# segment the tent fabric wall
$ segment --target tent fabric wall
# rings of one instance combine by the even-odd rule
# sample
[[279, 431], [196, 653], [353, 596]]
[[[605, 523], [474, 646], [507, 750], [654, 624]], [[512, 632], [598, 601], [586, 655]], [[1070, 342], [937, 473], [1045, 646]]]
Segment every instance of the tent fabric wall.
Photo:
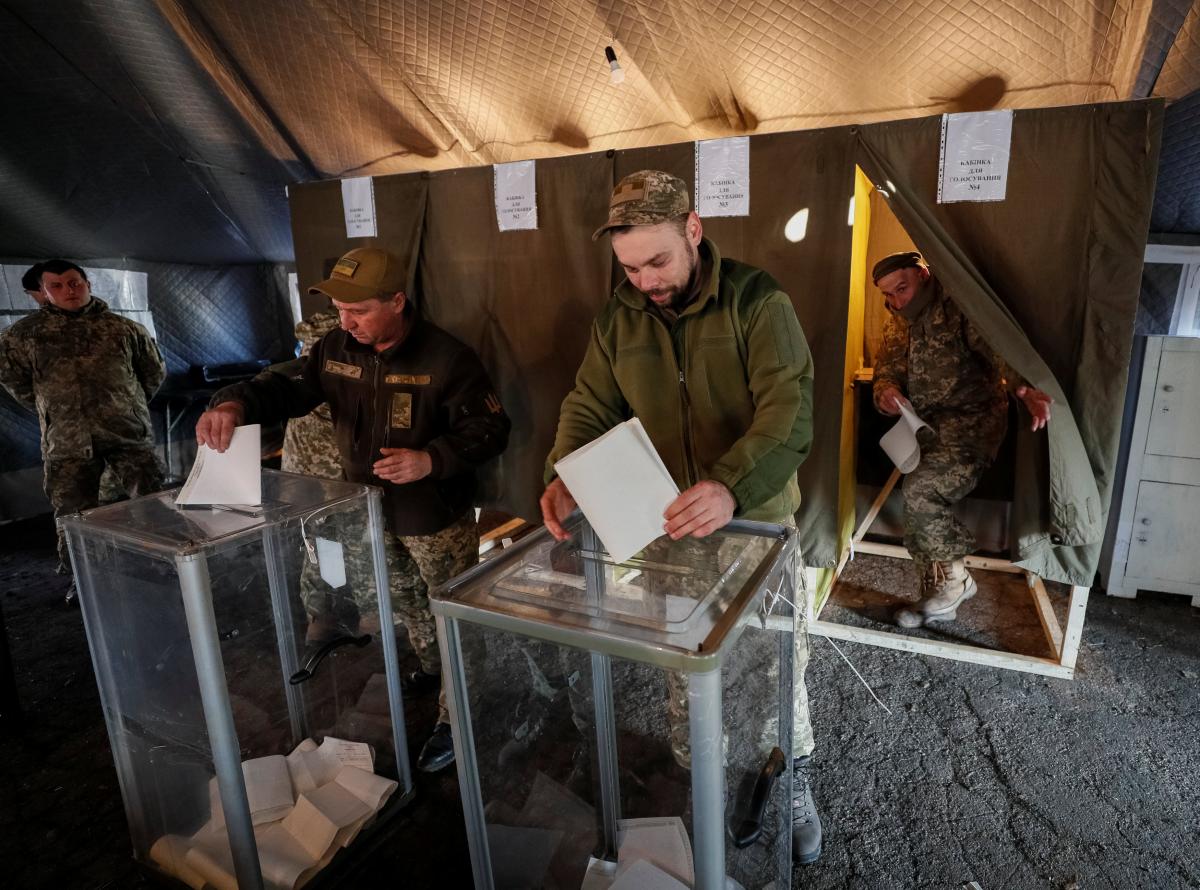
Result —
[[[798, 519], [809, 564], [830, 567], [838, 558], [838, 483], [852, 239], [847, 217], [857, 161], [878, 185], [895, 182], [890, 205], [955, 293], [971, 293], [966, 311], [1020, 372], [1059, 397], [1052, 449], [1081, 459], [1052, 477], [1027, 436], [1023, 493], [1014, 521], [1024, 563], [1051, 578], [1089, 584], [1103, 526], [1144, 241], [1153, 188], [1161, 103], [1124, 103], [1017, 113], [1008, 200], [989, 204], [934, 205], [940, 119], [751, 136], [751, 215], [705, 221], [705, 230], [726, 254], [768, 270], [790, 294], [809, 341], [816, 368], [816, 441], [799, 474], [804, 501]], [[614, 282], [608, 241], [591, 242], [590, 232], [605, 216], [608, 190], [621, 175], [647, 167], [665, 168], [691, 183], [694, 176], [694, 143], [543, 160], [537, 167], [539, 230], [497, 232], [490, 167], [376, 178], [377, 196], [399, 180], [415, 191], [418, 177], [428, 175], [427, 200], [379, 204], [381, 245], [393, 247], [385, 232], [399, 231], [402, 246], [419, 230], [416, 294], [430, 317], [481, 352], [514, 419], [513, 445], [498, 466], [492, 490], [509, 510], [536, 520], [542, 461], [553, 437], [559, 407], [584, 350], [589, 325]], [[313, 256], [298, 256], [302, 286], [329, 260], [356, 243], [345, 239], [337, 184], [315, 183], [291, 188], [296, 246], [313, 244]], [[782, 235], [787, 220], [804, 207], [810, 212], [806, 236], [795, 244]], [[1053, 545], [1050, 534], [1061, 535], [1067, 546]]]
[[865, 126], [860, 131], [863, 169], [891, 196], [891, 207], [973, 323], [1022, 377], [1053, 395], [1058, 404], [1044, 444], [1027, 432], [1018, 435], [1018, 484], [1011, 526], [1020, 564], [1048, 578], [1076, 584], [1092, 583], [1110, 499], [1120, 415], [1152, 197], [1162, 118], [1162, 102], [1152, 101], [1017, 112], [1014, 121], [1007, 198], [1004, 202], [935, 204], [940, 123], [936, 118]]
[[586, 345], [591, 321], [613, 286], [608, 241], [592, 242], [591, 232], [605, 218], [612, 184], [613, 159], [602, 153], [537, 161], [538, 229], [499, 232], [494, 211], [492, 167], [480, 167], [431, 174], [426, 230], [419, 261], [419, 289], [428, 317], [477, 350], [513, 422], [509, 447], [483, 478], [484, 498], [532, 521], [541, 522], [537, 500], [543, 489], [543, 467], [554, 438], [560, 403], [570, 388]]

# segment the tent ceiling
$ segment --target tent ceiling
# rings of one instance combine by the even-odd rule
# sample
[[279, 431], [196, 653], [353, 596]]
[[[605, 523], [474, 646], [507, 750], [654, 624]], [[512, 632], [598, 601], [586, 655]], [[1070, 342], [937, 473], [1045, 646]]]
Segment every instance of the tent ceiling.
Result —
[[[195, 0], [7, 0], [0, 9], [0, 82], [8, 111], [0, 138], [0, 254], [137, 255], [145, 259], [226, 262], [291, 258], [283, 184], [302, 179], [442, 168], [735, 134], [779, 131], [982, 108], [1025, 108], [1161, 95], [1175, 99], [1200, 88], [1200, 3], [1183, 0], [809, 0], [803, 3], [762, 0]], [[602, 50], [611, 43], [627, 76], [623, 85], [610, 85]]]

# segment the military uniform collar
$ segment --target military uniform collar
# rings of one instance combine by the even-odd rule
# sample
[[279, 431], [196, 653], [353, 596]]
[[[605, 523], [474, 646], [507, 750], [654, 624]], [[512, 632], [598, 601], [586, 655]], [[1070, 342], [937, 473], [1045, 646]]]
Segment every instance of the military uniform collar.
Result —
[[78, 310], [66, 310], [56, 306], [49, 301], [41, 308], [47, 311], [67, 317], [78, 317], [83, 315], [106, 311], [109, 308], [106, 302], [96, 296], [92, 296], [91, 300]]

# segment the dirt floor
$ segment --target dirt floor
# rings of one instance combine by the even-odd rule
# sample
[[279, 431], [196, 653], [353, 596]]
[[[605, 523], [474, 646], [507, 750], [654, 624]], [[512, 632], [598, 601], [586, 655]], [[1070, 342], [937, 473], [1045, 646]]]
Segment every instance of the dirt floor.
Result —
[[[1076, 681], [1061, 681], [845, 643], [840, 646], [890, 711], [888, 715], [871, 697], [826, 640], [814, 637], [808, 681], [817, 736], [816, 793], [827, 832], [820, 862], [793, 872], [793, 888], [963, 888], [973, 881], [983, 890], [1037, 888], [1200, 888], [1200, 613], [1183, 598], [1144, 593], [1138, 601], [1113, 600], [1096, 591], [1090, 604]], [[154, 886], [135, 866], [80, 613], [61, 606], [67, 579], [55, 576], [51, 525], [39, 520], [0, 527], [0, 602], [10, 638], [23, 717], [4, 721], [0, 744], [0, 851], [6, 888], [137, 888]], [[417, 798], [380, 831], [370, 855], [333, 885], [351, 887], [468, 888], [471, 881], [456, 775], [452, 769], [434, 776], [417, 773]], [[825, 618], [881, 627], [891, 603], [912, 584], [911, 570], [894, 560], [859, 557]], [[1015, 649], [1039, 644], [1018, 589], [981, 598], [961, 624], [936, 632], [948, 639], [1001, 642]], [[434, 718], [435, 700], [428, 696], [406, 703], [413, 760]], [[685, 807], [685, 782], [663, 755], [660, 783], [645, 781], [643, 792]], [[623, 770], [638, 771], [627, 762], [650, 749], [625, 735], [619, 739]], [[561, 753], [555, 767], [568, 788], [579, 764]], [[1009, 613], [1009, 628], [989, 631], [989, 620]], [[510, 669], [527, 679], [529, 668], [514, 657]]]

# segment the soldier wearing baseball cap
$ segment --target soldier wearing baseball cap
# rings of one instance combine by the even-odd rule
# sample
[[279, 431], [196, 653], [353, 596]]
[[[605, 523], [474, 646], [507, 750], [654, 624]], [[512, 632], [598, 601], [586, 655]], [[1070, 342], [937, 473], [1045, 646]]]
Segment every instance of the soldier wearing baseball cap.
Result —
[[[612, 192], [607, 220], [594, 232], [593, 240], [608, 232], [615, 255], [626, 275], [594, 322], [591, 340], [572, 389], [562, 404], [556, 440], [546, 463], [547, 488], [540, 501], [545, 524], [558, 539], [567, 537], [561, 523], [576, 504], [552, 465], [632, 415], [639, 418], [682, 493], [664, 512], [664, 531], [673, 539], [705, 537], [737, 517], [792, 525], [801, 498], [795, 475], [812, 443], [812, 364], [809, 349], [789, 298], [766, 272], [721, 255], [691, 208], [687, 183], [666, 171], [644, 170], [625, 176]], [[799, 608], [795, 638], [793, 857], [799, 862], [815, 862], [821, 849], [821, 827], [807, 778], [813, 739], [802, 675], [809, 655], [803, 608]], [[668, 713], [673, 754], [682, 767], [690, 767], [686, 675], [668, 673]], [[779, 738], [778, 726], [761, 728], [765, 741]]]
[[[431, 692], [440, 686], [440, 655], [427, 592], [477, 563], [479, 542], [475, 521], [476, 469], [505, 450], [511, 424], [477, 355], [468, 347], [409, 308], [406, 266], [387, 250], [358, 247], [339, 258], [328, 277], [308, 290], [331, 298], [340, 324], [322, 337], [289, 373], [268, 370], [253, 380], [219, 390], [196, 426], [197, 442], [224, 451], [237, 424], [276, 422], [305, 415], [324, 402], [330, 406], [342, 470], [347, 480], [382, 487], [385, 524], [384, 549], [388, 564], [393, 609], [404, 623], [421, 668], [403, 678], [408, 693]], [[374, 601], [369, 576], [319, 597], [305, 597], [309, 615], [308, 643], [317, 645], [341, 635], [357, 635], [358, 606]], [[444, 691], [439, 700], [439, 718], [417, 761], [428, 773], [445, 768], [455, 759]]]

